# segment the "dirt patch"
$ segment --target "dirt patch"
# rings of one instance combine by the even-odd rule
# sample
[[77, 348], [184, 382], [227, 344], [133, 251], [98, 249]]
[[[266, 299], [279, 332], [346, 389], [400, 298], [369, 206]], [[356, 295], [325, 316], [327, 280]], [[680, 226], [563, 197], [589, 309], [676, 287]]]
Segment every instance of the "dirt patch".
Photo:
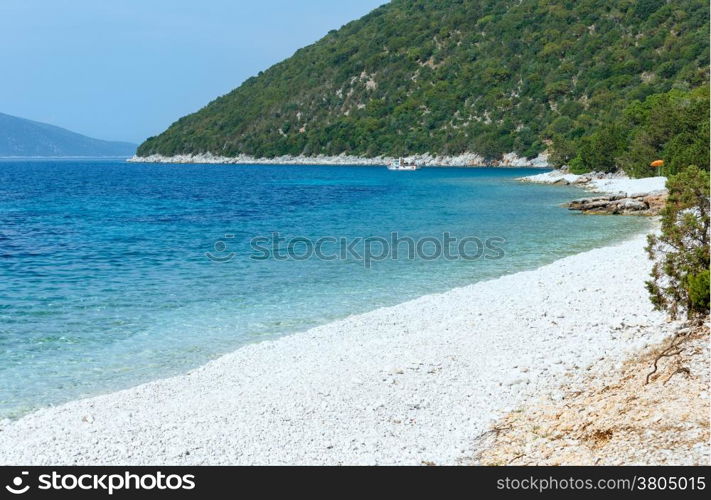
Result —
[[711, 417], [709, 329], [707, 325], [684, 330], [675, 338], [647, 349], [623, 364], [622, 368], [602, 371], [590, 377], [584, 389], [563, 386], [564, 396], [558, 400], [547, 398], [506, 416], [490, 431], [478, 439], [481, 451], [473, 463], [488, 465], [614, 465], [651, 464], [708, 465], [711, 461], [709, 422]]

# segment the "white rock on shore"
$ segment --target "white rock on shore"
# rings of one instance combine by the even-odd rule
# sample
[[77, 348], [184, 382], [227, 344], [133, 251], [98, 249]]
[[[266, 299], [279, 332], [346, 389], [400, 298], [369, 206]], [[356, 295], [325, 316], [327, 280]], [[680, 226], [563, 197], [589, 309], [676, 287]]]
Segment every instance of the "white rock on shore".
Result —
[[651, 177], [638, 179], [624, 178], [600, 179], [593, 179], [590, 184], [590, 189], [595, 191], [607, 193], [623, 193], [629, 196], [636, 196], [652, 194], [666, 193], [666, 177]]
[[628, 197], [666, 193], [666, 177], [654, 177], [635, 179], [630, 178], [622, 173], [607, 174], [596, 172], [578, 175], [561, 170], [555, 170], [539, 174], [520, 178], [521, 181], [526, 182], [545, 184], [554, 184], [573, 185], [600, 193], [617, 194], [624, 194]]
[[645, 235], [639, 235], [623, 243], [568, 257], [546, 266], [373, 311], [275, 340], [249, 345], [180, 376], [148, 383], [131, 389], [44, 409], [12, 422], [0, 422], [0, 464], [419, 464], [425, 462], [451, 465], [474, 454], [475, 439], [501, 415], [542, 394], [556, 393], [561, 384], [583, 384], [586, 367], [603, 371], [645, 345], [659, 341], [675, 327], [653, 310], [643, 285], [650, 267], [644, 253]]
[[[272, 158], [257, 158], [247, 155], [240, 155], [232, 157], [217, 156], [210, 153], [171, 156], [153, 155], [144, 157], [134, 156], [126, 161], [134, 163], [176, 163], [199, 164], [259, 164], [282, 165], [383, 165], [391, 163], [395, 158], [380, 156], [368, 158], [342, 154], [338, 156], [295, 156], [289, 155]], [[403, 158], [409, 162], [415, 162], [419, 165], [432, 167], [441, 166], [491, 166], [548, 168], [547, 155], [542, 154], [532, 159], [521, 158], [514, 153], [505, 154], [501, 160], [493, 162], [488, 162], [480, 155], [473, 153], [464, 153], [460, 155], [452, 156], [432, 155], [427, 153], [420, 155], [410, 155]]]

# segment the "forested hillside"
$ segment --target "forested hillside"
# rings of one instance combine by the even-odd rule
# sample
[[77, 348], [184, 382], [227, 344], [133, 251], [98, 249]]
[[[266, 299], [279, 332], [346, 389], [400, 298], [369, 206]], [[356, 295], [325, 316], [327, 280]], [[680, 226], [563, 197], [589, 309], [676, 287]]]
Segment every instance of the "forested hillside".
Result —
[[327, 36], [259, 74], [194, 114], [181, 118], [162, 134], [147, 140], [139, 149], [139, 155], [211, 152], [229, 157], [241, 153], [264, 157], [286, 154], [315, 154], [401, 155], [429, 152], [443, 154], [474, 152], [492, 159], [511, 151], [531, 158], [555, 141], [568, 161], [599, 127], [622, 119], [624, 110], [654, 94], [692, 91], [708, 82], [709, 8], [707, 0], [394, 0]]

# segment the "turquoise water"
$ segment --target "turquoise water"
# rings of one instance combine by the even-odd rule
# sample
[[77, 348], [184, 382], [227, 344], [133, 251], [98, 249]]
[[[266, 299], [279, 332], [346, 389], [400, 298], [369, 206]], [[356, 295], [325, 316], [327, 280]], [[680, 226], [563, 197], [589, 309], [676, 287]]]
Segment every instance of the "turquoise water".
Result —
[[[521, 184], [513, 178], [535, 172], [529, 169], [425, 169], [415, 172], [392, 172], [379, 167], [187, 165], [130, 164], [119, 161], [0, 161], [0, 416], [16, 416], [37, 407], [112, 390], [186, 370], [246, 343], [274, 337], [414, 297], [537, 266], [571, 254], [619, 240], [649, 224], [642, 218], [581, 216], [559, 206], [581, 192], [573, 188]], [[425, 258], [437, 249], [432, 241], [422, 245], [425, 257], [386, 259], [369, 264], [351, 254], [331, 260], [257, 259], [250, 239], [277, 233], [284, 238], [344, 238], [347, 242], [378, 235], [390, 240], [393, 230], [401, 237], [442, 239], [444, 231], [457, 238], [476, 236], [483, 242], [492, 241], [503, 254], [489, 250], [480, 259]], [[306, 245], [291, 241], [293, 254], [302, 255]], [[340, 247], [330, 239], [322, 248], [330, 252]], [[286, 252], [287, 241], [277, 247]]]

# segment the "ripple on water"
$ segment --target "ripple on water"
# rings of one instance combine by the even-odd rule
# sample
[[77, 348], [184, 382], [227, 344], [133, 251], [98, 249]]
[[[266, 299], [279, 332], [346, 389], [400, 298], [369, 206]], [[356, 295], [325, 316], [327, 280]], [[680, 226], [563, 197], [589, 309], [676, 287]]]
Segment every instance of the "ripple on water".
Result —
[[[525, 169], [426, 169], [405, 175], [376, 167], [351, 168], [296, 166], [178, 165], [131, 164], [103, 161], [0, 161], [0, 298], [0, 416], [15, 416], [40, 406], [128, 386], [147, 380], [180, 372], [246, 343], [285, 334], [384, 305], [529, 268], [620, 239], [648, 226], [641, 218], [582, 217], [559, 207], [562, 202], [577, 195], [576, 189], [515, 183], [514, 178], [531, 172]], [[453, 236], [504, 237], [505, 256], [500, 260], [384, 259], [367, 268], [361, 260], [305, 261], [253, 260], [250, 238], [278, 233], [285, 237], [389, 237], [393, 230], [401, 236], [441, 238], [445, 230]], [[236, 253], [227, 263], [216, 263], [206, 257], [218, 240], [226, 243], [225, 253]]]

